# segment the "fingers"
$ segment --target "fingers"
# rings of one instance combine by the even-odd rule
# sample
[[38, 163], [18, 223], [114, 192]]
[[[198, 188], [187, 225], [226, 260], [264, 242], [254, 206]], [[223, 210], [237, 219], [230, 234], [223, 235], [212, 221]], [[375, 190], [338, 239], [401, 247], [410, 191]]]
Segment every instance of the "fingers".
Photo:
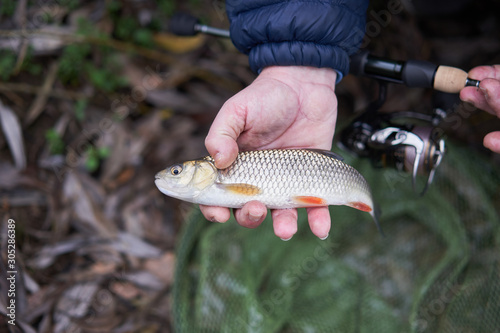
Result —
[[327, 238], [329, 234], [331, 226], [331, 220], [330, 213], [328, 207], [315, 207], [311, 208], [307, 208], [308, 218], [310, 228], [314, 235], [323, 240]]
[[273, 226], [275, 235], [285, 241], [290, 240], [297, 231], [297, 222], [298, 214], [296, 209], [279, 209], [271, 211], [273, 222]]
[[245, 125], [245, 116], [244, 112], [238, 112], [238, 103], [237, 103], [230, 99], [224, 105], [219, 112], [212, 124], [208, 134], [205, 140], [205, 145], [209, 153], [215, 160], [215, 164], [217, 168], [222, 169], [227, 168], [236, 158], [239, 150], [236, 140], [244, 129]]
[[495, 131], [497, 132], [493, 132], [486, 135], [483, 142], [484, 146], [492, 151], [500, 154], [500, 131]]
[[[275, 235], [285, 241], [290, 240], [297, 231], [297, 224], [298, 214], [296, 209], [277, 209], [272, 211], [273, 226]], [[267, 209], [265, 205], [257, 201], [251, 201], [241, 208], [234, 211], [235, 218], [240, 225], [247, 228], [256, 228], [263, 222], [267, 214]], [[307, 208], [309, 223], [312, 233], [323, 240], [328, 237], [331, 225], [330, 215], [328, 207], [316, 207], [312, 208]], [[221, 207], [200, 205], [200, 210], [208, 221], [223, 223], [230, 219], [230, 212], [229, 208]], [[500, 131], [498, 144], [500, 150]]]
[[259, 226], [265, 218], [267, 214], [267, 207], [263, 204], [257, 201], [251, 201], [243, 206], [242, 208], [234, 211], [235, 218], [240, 225], [247, 228], [255, 228]]
[[482, 80], [487, 78], [491, 78], [499, 80], [500, 78], [500, 65], [494, 65], [492, 66], [479, 66], [472, 69], [468, 72], [468, 77], [472, 79], [478, 80]]
[[500, 117], [500, 81], [493, 79], [485, 79], [481, 81], [479, 88], [471, 87], [464, 88], [460, 93], [460, 97], [463, 101], [471, 103], [476, 107], [480, 109], [496, 115]]
[[205, 218], [210, 221], [213, 222], [223, 223], [228, 221], [230, 217], [230, 211], [228, 208], [211, 206], [200, 205], [200, 209]]
[[500, 117], [500, 65], [496, 65], [492, 66], [478, 66], [469, 71], [468, 76], [473, 79], [480, 80], [481, 82], [478, 89], [474, 87], [465, 87], [460, 93], [460, 98], [464, 101], [472, 103], [478, 108], [496, 115]]
[[[496, 65], [492, 66], [480, 66], [473, 69], [468, 74], [470, 78], [481, 80], [480, 84], [478, 89], [471, 87], [464, 88], [460, 93], [460, 98], [464, 101], [469, 102], [478, 108], [486, 111], [500, 117], [500, 65]], [[487, 134], [483, 141], [485, 147], [497, 153], [500, 153], [500, 132], [498, 131]]]
[[[234, 214], [237, 221], [241, 226], [249, 228], [256, 228], [262, 223], [265, 218], [267, 214], [267, 209], [265, 205], [257, 201], [252, 201], [244, 205], [241, 209], [236, 209]], [[214, 222], [223, 223], [228, 221], [231, 215], [229, 208], [213, 206], [200, 205], [200, 210], [207, 220]]]
[[[284, 241], [290, 240], [297, 231], [297, 222], [298, 214], [296, 209], [272, 210], [273, 225], [275, 234]], [[312, 207], [307, 209], [309, 225], [313, 234], [323, 240], [327, 238], [329, 234], [331, 226], [331, 220], [328, 207]]]

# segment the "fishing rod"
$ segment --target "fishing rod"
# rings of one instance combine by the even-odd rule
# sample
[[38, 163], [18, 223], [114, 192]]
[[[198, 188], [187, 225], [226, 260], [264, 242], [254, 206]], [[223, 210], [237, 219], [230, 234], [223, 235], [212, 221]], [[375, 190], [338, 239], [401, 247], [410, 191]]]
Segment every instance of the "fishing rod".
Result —
[[[361, 157], [368, 157], [376, 167], [391, 167], [411, 174], [413, 190], [424, 194], [433, 181], [436, 170], [440, 164], [445, 152], [445, 140], [438, 135], [437, 126], [447, 116], [446, 112], [438, 108], [434, 109], [432, 115], [423, 114], [419, 112], [407, 111], [384, 113], [377, 112], [386, 101], [387, 83], [394, 83], [401, 84], [411, 87], [427, 88], [448, 93], [459, 93], [465, 86], [472, 86], [479, 87], [480, 81], [469, 78], [467, 72], [455, 67], [436, 65], [430, 62], [414, 60], [401, 61], [375, 56], [366, 51], [361, 51], [350, 57], [350, 74], [375, 79], [379, 84], [379, 91], [378, 98], [368, 106], [366, 110], [341, 132], [339, 145]], [[178, 13], [171, 18], [169, 28], [172, 33], [181, 36], [192, 36], [201, 33], [227, 38], [231, 37], [229, 31], [201, 24], [197, 18], [185, 13]], [[416, 191], [417, 174], [427, 175], [427, 180], [422, 191]]]
[[[468, 78], [468, 74], [461, 69], [448, 66], [436, 65], [430, 62], [414, 60], [400, 61], [374, 56], [365, 51], [362, 51], [350, 57], [350, 73], [356, 76], [363, 76], [389, 82], [403, 84], [409, 87], [431, 88], [440, 91], [450, 93], [458, 93], [463, 88], [467, 86], [472, 86], [479, 87], [480, 81]], [[200, 23], [198, 18], [192, 16], [186, 13], [178, 13], [171, 18], [169, 27], [171, 32], [180, 36], [193, 36], [199, 33], [207, 34], [219, 37], [229, 38], [230, 34], [229, 30], [211, 27]]]

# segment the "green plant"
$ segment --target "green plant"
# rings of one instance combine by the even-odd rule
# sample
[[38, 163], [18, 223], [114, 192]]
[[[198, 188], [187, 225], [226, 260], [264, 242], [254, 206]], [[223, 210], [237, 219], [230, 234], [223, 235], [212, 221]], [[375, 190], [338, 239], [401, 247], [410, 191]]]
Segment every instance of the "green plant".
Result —
[[105, 92], [111, 92], [121, 87], [126, 86], [127, 82], [125, 78], [117, 74], [116, 74], [119, 70], [116, 62], [112, 60], [112, 56], [109, 56], [104, 59], [104, 65], [100, 67], [96, 67], [92, 62], [87, 62], [85, 65], [86, 72], [90, 80], [95, 87]]
[[133, 41], [139, 44], [140, 45], [147, 47], [151, 47], [154, 45], [152, 33], [150, 29], [142, 28], [138, 28], [133, 34]]
[[139, 27], [138, 22], [132, 17], [128, 16], [125, 16], [121, 17], [117, 17], [115, 21], [115, 27], [114, 32], [117, 38], [123, 40], [132, 40], [132, 37], [134, 33]]
[[86, 154], [85, 167], [89, 172], [93, 172], [97, 170], [98, 169], [101, 162], [108, 157], [109, 157], [111, 151], [109, 147], [102, 147], [96, 148], [95, 146], [91, 146], [87, 149]]
[[86, 99], [80, 99], [76, 101], [74, 108], [74, 112], [77, 119], [77, 120], [82, 121], [85, 119], [85, 109], [86, 109], [88, 104], [88, 100]]
[[81, 19], [78, 24], [78, 34], [99, 41], [99, 45], [95, 47], [95, 51], [99, 53], [100, 59], [100, 63], [97, 65], [92, 57], [93, 53], [93, 49], [89, 43], [80, 43], [67, 46], [64, 50], [60, 60], [59, 77], [64, 84], [75, 85], [79, 83], [82, 78], [86, 78], [97, 88], [105, 92], [111, 92], [126, 85], [126, 80], [119, 74], [120, 68], [115, 58], [116, 52], [105, 44], [109, 37], [101, 32], [95, 29], [91, 22], [85, 19]]
[[0, 75], [1, 79], [5, 81], [8, 80], [13, 73], [16, 61], [16, 56], [13, 51], [7, 50], [1, 50], [0, 53]]
[[[0, 50], [0, 78], [5, 81], [10, 80], [11, 76], [16, 74], [16, 64], [18, 55], [14, 52], [10, 50]], [[33, 75], [39, 75], [42, 70], [42, 66], [38, 63], [34, 62], [32, 49], [30, 47], [25, 56], [21, 65], [20, 70], [27, 72]]]
[[79, 0], [58, 0], [58, 4], [62, 6], [66, 7], [70, 10], [74, 10], [74, 9], [78, 8], [79, 4]]
[[162, 13], [168, 16], [170, 16], [174, 13], [176, 5], [174, 1], [170, 0], [159, 0], [158, 3], [157, 1], [158, 7]]
[[3, 15], [7, 16], [11, 16], [14, 14], [16, 7], [16, 0], [2, 0], [2, 4], [0, 6], [0, 16], [4, 16]]
[[62, 138], [58, 132], [54, 129], [52, 128], [48, 130], [47, 130], [45, 134], [45, 137], [48, 143], [50, 152], [55, 155], [61, 154], [64, 152], [65, 144]]
[[90, 53], [91, 49], [90, 44], [74, 44], [66, 47], [65, 48], [60, 59], [60, 65], [58, 75], [61, 80], [63, 84], [76, 85], [79, 81], [83, 74], [85, 66], [86, 59]]

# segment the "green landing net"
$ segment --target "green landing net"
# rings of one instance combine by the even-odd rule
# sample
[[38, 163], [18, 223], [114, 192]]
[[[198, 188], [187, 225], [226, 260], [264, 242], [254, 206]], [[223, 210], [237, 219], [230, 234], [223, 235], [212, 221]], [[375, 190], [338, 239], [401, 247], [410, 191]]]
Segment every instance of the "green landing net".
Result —
[[269, 218], [258, 229], [245, 229], [232, 220], [224, 224], [208, 223], [196, 208], [186, 222], [178, 248], [178, 259], [174, 289], [174, 315], [176, 332], [476, 332], [500, 332], [500, 171], [497, 166], [472, 151], [451, 145], [428, 193], [420, 197], [412, 191], [410, 177], [392, 170], [372, 168], [368, 162], [350, 159], [346, 161], [360, 171], [371, 185], [376, 200], [382, 209], [381, 224], [387, 237], [380, 235], [368, 214], [347, 207], [331, 206], [333, 224], [329, 239], [320, 242], [310, 231], [304, 211], [299, 214], [299, 231], [289, 242], [283, 242], [274, 235]]

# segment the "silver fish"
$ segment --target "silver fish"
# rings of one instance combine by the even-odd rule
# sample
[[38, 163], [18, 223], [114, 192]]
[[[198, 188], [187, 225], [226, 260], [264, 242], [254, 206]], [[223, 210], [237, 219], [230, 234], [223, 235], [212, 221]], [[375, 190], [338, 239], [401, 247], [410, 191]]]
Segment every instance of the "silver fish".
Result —
[[279, 209], [336, 205], [346, 205], [371, 214], [379, 230], [381, 231], [376, 214], [370, 189], [365, 179], [357, 170], [343, 162], [341, 157], [330, 151], [310, 149], [272, 149], [266, 150], [240, 152], [235, 162], [226, 169], [217, 169], [211, 156], [174, 165], [156, 174], [155, 184], [162, 193], [178, 199], [198, 204], [236, 208], [240, 208], [249, 201], [256, 200], [261, 202], [271, 209]]

